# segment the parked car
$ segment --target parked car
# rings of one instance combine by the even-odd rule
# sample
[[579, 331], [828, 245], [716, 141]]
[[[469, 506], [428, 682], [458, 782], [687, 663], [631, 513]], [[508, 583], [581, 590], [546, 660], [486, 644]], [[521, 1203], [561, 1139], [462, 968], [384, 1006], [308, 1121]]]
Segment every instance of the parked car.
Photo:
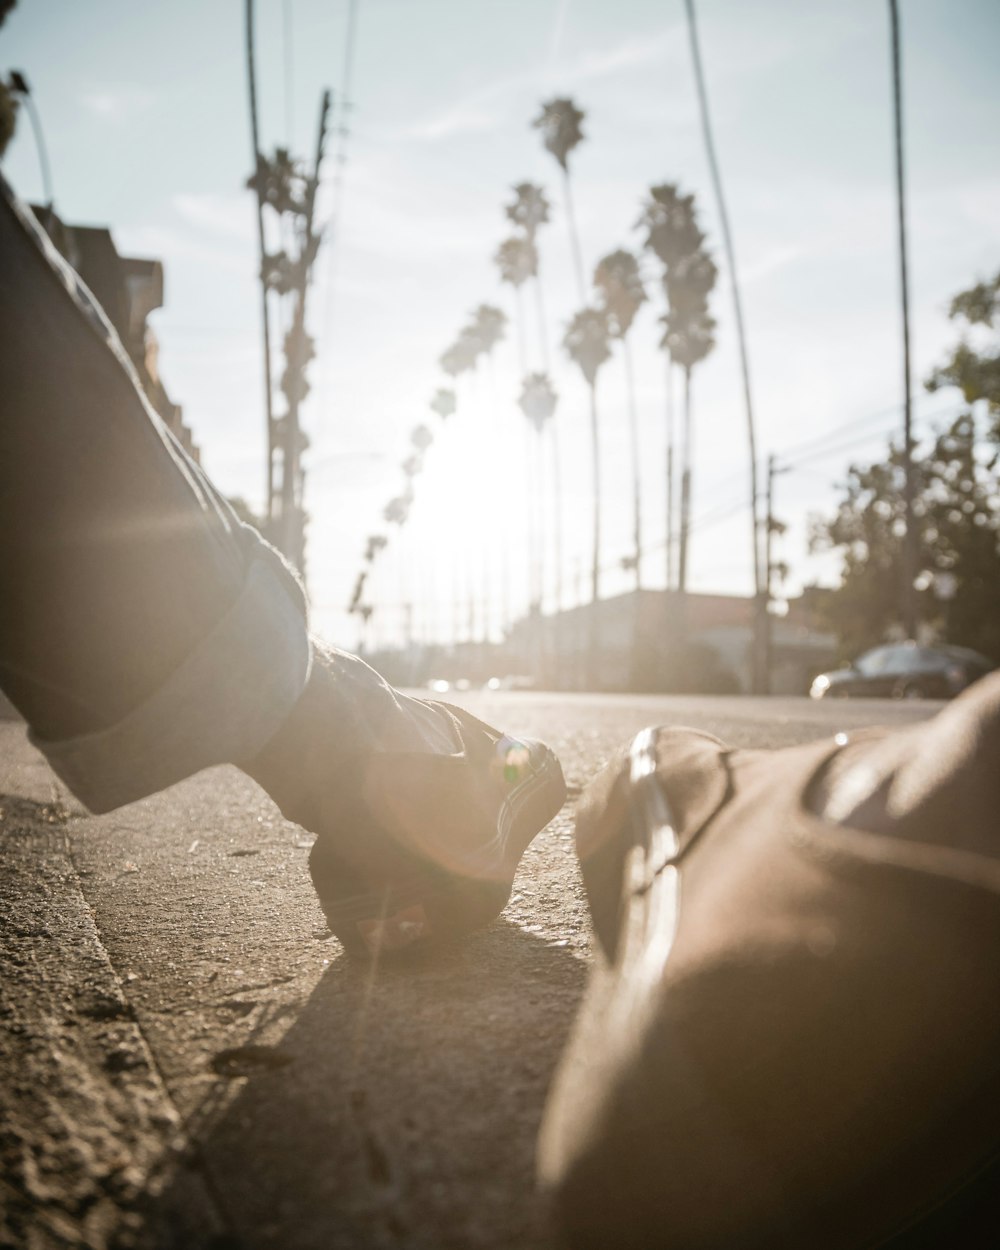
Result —
[[813, 682], [809, 693], [813, 698], [858, 696], [904, 698], [951, 698], [996, 667], [991, 660], [967, 648], [949, 645], [925, 646], [911, 641], [875, 647], [841, 669], [821, 674]]

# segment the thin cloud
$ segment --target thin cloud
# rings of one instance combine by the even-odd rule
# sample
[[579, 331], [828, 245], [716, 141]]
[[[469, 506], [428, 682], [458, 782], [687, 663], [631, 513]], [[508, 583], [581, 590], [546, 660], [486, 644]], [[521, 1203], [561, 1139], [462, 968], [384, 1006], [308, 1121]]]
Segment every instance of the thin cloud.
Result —
[[122, 87], [86, 92], [81, 97], [81, 102], [85, 108], [99, 117], [115, 124], [122, 124], [130, 120], [132, 116], [149, 108], [155, 98], [153, 92], [143, 88], [133, 87]]
[[209, 194], [180, 193], [172, 197], [172, 206], [180, 218], [192, 225], [244, 242], [252, 242], [254, 238], [253, 201], [249, 193], [238, 197]]

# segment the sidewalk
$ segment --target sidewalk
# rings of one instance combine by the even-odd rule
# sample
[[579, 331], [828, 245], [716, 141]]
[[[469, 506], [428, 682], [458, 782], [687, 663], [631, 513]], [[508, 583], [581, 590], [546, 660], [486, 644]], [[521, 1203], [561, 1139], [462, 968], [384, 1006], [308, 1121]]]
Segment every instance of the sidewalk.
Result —
[[283, 820], [266, 796], [235, 769], [213, 769], [163, 794], [103, 817], [90, 817], [61, 789], [17, 722], [0, 720], [0, 1014], [0, 1168], [0, 1245], [7, 1247], [182, 1247], [186, 1250], [491, 1247], [541, 1249], [550, 1245], [543, 1211], [533, 1192], [533, 1147], [544, 1095], [582, 988], [589, 935], [566, 811], [530, 850], [505, 917], [462, 949], [407, 967], [366, 970], [350, 965], [324, 924], [305, 871], [310, 837]]

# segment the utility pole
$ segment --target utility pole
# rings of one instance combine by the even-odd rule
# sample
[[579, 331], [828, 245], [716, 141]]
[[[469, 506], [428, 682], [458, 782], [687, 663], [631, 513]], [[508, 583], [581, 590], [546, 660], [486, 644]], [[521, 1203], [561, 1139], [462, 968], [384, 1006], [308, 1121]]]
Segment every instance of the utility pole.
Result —
[[775, 455], [769, 454], [767, 461], [766, 509], [764, 542], [765, 548], [765, 592], [762, 597], [764, 614], [762, 634], [763, 640], [763, 687], [761, 693], [772, 694], [773, 642], [773, 618], [770, 609], [774, 596], [774, 575], [779, 566], [773, 559], [772, 539], [785, 531], [786, 526], [776, 518], [774, 510], [775, 477], [782, 472], [788, 472], [787, 468], [779, 469]]
[[313, 267], [322, 237], [314, 230], [314, 211], [325, 144], [331, 97], [327, 89], [322, 96], [313, 172], [307, 180], [296, 271], [295, 300], [292, 326], [286, 339], [286, 369], [282, 384], [288, 407], [284, 420], [281, 497], [281, 550], [301, 571], [304, 558], [304, 528], [305, 518], [302, 502], [304, 490], [304, 471], [300, 466], [300, 453], [304, 449], [299, 417], [299, 407], [307, 392], [305, 369], [314, 351], [305, 329], [306, 300]]
[[892, 53], [895, 153], [901, 307], [903, 340], [904, 426], [903, 466], [904, 470], [903, 493], [905, 528], [901, 566], [901, 616], [906, 637], [916, 637], [916, 593], [914, 584], [917, 571], [917, 537], [914, 514], [914, 483], [910, 346], [909, 297], [905, 201], [900, 35], [897, 0], [889, 0]]
[[246, 0], [245, 9], [246, 47], [249, 102], [255, 176], [262, 310], [262, 325], [264, 368], [265, 412], [267, 435], [266, 514], [268, 525], [268, 537], [274, 537], [271, 527], [273, 522], [275, 444], [275, 427], [273, 409], [273, 385], [271, 371], [271, 350], [267, 275], [265, 271], [267, 258], [264, 219], [264, 192], [263, 159], [260, 148], [256, 88], [254, 37], [254, 0]]
[[764, 623], [763, 636], [764, 640], [763, 693], [770, 694], [772, 686], [773, 641], [772, 632], [773, 619], [770, 610], [773, 594], [773, 574], [772, 535], [774, 531], [774, 483], [776, 472], [775, 455], [769, 454], [767, 461], [766, 513], [765, 550], [765, 570]]

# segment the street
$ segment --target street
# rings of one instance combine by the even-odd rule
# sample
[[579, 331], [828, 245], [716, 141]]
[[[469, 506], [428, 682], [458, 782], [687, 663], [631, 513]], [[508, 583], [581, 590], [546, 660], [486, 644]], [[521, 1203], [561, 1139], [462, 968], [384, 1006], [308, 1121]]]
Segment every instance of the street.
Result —
[[580, 788], [615, 747], [648, 723], [690, 724], [741, 746], [783, 746], [878, 722], [900, 724], [930, 716], [938, 704], [772, 699], [502, 693], [460, 695], [462, 704], [511, 732], [545, 737], [562, 757], [571, 800], [528, 851], [503, 918], [458, 950], [373, 970], [350, 964], [326, 928], [305, 869], [311, 836], [282, 819], [267, 796], [235, 768], [212, 769], [169, 791], [102, 817], [89, 817], [59, 785], [17, 721], [0, 722], [0, 958], [2, 962], [0, 1247], [141, 1246], [198, 1250], [325, 1250], [389, 1247], [537, 1250], [553, 1245], [533, 1183], [533, 1147], [546, 1091], [585, 981], [590, 930], [573, 850], [572, 807]]

